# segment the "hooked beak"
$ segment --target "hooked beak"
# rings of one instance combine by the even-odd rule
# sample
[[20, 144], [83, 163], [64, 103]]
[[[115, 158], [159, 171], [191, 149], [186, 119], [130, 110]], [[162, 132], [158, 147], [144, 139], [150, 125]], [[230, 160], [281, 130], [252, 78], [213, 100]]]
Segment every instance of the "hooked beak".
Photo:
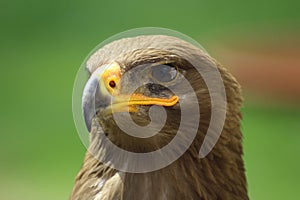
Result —
[[116, 62], [111, 64], [102, 66], [97, 69], [91, 76], [87, 82], [84, 89], [82, 99], [82, 106], [86, 127], [90, 133], [91, 129], [92, 121], [96, 114], [99, 109], [104, 109], [106, 114], [110, 114], [114, 112], [138, 112], [137, 105], [150, 105], [171, 106], [175, 105], [178, 101], [178, 97], [174, 95], [170, 98], [156, 98], [145, 96], [141, 94], [120, 94], [120, 86], [121, 72], [120, 67]]

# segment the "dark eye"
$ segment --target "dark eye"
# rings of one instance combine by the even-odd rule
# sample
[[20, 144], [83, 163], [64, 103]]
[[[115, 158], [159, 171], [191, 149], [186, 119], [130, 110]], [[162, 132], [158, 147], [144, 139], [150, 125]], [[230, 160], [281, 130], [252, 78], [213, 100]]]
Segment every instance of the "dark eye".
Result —
[[172, 66], [166, 65], [155, 65], [157, 66], [153, 66], [152, 69], [151, 74], [153, 78], [160, 82], [164, 82], [165, 83], [169, 82], [173, 80], [177, 77], [177, 68], [176, 68]]

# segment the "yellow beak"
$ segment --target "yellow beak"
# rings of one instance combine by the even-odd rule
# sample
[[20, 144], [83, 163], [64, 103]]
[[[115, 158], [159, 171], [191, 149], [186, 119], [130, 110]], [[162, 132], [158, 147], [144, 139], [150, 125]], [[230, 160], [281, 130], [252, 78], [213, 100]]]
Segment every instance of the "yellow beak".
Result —
[[91, 122], [96, 113], [99, 108], [102, 108], [107, 114], [115, 112], [138, 112], [137, 106], [142, 105], [151, 105], [170, 106], [174, 106], [178, 102], [179, 98], [175, 95], [169, 98], [158, 98], [150, 97], [140, 94], [132, 93], [134, 94], [120, 94], [121, 84], [120, 86], [121, 74], [121, 70], [120, 66], [116, 63], [111, 63], [113, 64], [106, 65], [99, 68], [92, 74], [85, 87], [83, 93], [82, 101], [82, 105], [84, 116], [89, 131], [91, 127]]

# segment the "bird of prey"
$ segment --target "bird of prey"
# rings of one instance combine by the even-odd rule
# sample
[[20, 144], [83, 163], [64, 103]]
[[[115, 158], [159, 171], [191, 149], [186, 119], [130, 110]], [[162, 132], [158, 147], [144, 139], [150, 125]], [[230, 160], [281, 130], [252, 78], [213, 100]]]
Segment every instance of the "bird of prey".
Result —
[[[207, 53], [194, 45], [176, 37], [163, 35], [145, 35], [141, 36], [130, 37], [117, 40], [105, 45], [93, 53], [86, 63], [86, 68], [91, 75], [84, 90], [82, 100], [83, 112], [87, 128], [90, 133], [90, 144], [81, 169], [77, 176], [70, 200], [172, 200], [176, 199], [213, 200], [248, 200], [247, 187], [243, 160], [242, 135], [240, 128], [240, 121], [242, 117], [240, 110], [242, 102], [240, 85], [230, 73]], [[188, 109], [193, 109], [191, 97], [190, 91], [181, 87], [183, 77], [189, 82], [197, 99], [200, 112], [200, 118], [195, 136], [186, 150], [177, 160], [162, 168], [151, 171], [135, 173], [117, 168], [107, 160], [103, 163], [103, 157], [113, 154], [113, 149], [108, 148], [103, 138], [108, 138], [111, 143], [126, 151], [138, 154], [156, 151], [167, 145], [174, 139], [181, 122], [181, 107], [178, 101], [183, 101]], [[135, 123], [142, 127], [147, 126], [150, 122], [149, 112], [155, 105], [165, 109], [167, 117], [163, 128], [156, 134], [150, 137], [135, 137], [126, 133], [118, 125], [112, 115], [127, 112]], [[211, 119], [213, 107], [222, 112], [226, 112], [224, 126], [214, 147], [204, 158], [199, 158], [199, 150], [204, 141]], [[208, 72], [210, 68], [216, 68], [220, 74], [225, 88], [227, 104], [225, 108], [212, 103], [212, 96], [217, 94], [210, 94], [208, 87], [198, 69], [203, 73]], [[182, 133], [187, 137], [191, 132], [187, 123]], [[119, 157], [122, 162], [128, 162], [126, 157]], [[179, 93], [175, 94], [172, 89], [178, 88]], [[136, 134], [145, 134], [137, 130]], [[177, 144], [179, 149], [182, 144]], [[133, 89], [136, 85], [140, 86]]]

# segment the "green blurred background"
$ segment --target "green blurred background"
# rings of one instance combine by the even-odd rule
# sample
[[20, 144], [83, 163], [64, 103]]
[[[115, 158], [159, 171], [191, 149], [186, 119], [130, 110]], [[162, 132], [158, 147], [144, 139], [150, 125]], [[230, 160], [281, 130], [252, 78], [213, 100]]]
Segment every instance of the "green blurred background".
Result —
[[[285, 87], [277, 92], [277, 88], [261, 90], [260, 85], [254, 84], [264, 66], [259, 60], [251, 58], [260, 55], [264, 61], [264, 55], [267, 51], [269, 57], [266, 63], [273, 59], [271, 52], [284, 46], [284, 52], [291, 47], [291, 53], [282, 59], [293, 60], [289, 67], [299, 68], [297, 57], [299, 48], [300, 3], [294, 0], [278, 1], [263, 1], [253, 0], [248, 2], [242, 1], [182, 1], [176, 0], [165, 2], [156, 0], [144, 2], [140, 1], [57, 1], [20, 0], [8, 1], [1, 0], [0, 11], [1, 32], [0, 30], [0, 46], [1, 67], [0, 80], [0, 132], [0, 199], [6, 200], [67, 199], [71, 191], [74, 179], [81, 165], [85, 150], [76, 131], [72, 115], [72, 89], [77, 70], [89, 52], [102, 41], [112, 35], [125, 30], [138, 27], [155, 26], [174, 29], [192, 37], [202, 44], [216, 59], [232, 67], [233, 72], [244, 86], [245, 103], [243, 109], [244, 117], [243, 126], [246, 168], [251, 199], [295, 199], [299, 196], [300, 176], [300, 110], [298, 85], [290, 92], [284, 93]], [[274, 80], [278, 85], [296, 74], [285, 70], [286, 66], [280, 65], [279, 71], [286, 75], [286, 79]], [[245, 63], [253, 74], [249, 79], [243, 75], [243, 61], [234, 62], [242, 57], [247, 57]], [[267, 71], [264, 80], [271, 80], [272, 73]], [[253, 71], [250, 66], [259, 66]]]

